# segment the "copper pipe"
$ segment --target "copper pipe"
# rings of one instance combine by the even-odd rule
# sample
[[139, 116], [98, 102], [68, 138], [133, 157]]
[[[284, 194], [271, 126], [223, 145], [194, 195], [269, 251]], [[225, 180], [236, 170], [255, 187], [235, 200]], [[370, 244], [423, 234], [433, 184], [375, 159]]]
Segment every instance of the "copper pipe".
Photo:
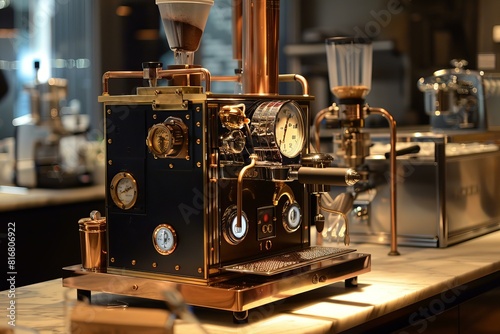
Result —
[[242, 88], [243, 94], [249, 94], [272, 95], [278, 94], [278, 65], [279, 23], [279, 0], [243, 0], [242, 53], [242, 65], [243, 69]]
[[241, 62], [242, 58], [242, 27], [243, 23], [242, 12], [243, 11], [242, 2], [245, 0], [232, 0], [232, 30], [233, 32], [232, 37], [233, 55], [233, 59], [237, 60]]
[[248, 157], [251, 159], [251, 163], [243, 167], [240, 171], [238, 175], [237, 182], [237, 221], [236, 228], [241, 228], [242, 226], [241, 220], [242, 212], [242, 207], [243, 185], [243, 178], [246, 172], [254, 167], [256, 163], [257, 158], [258, 158], [256, 154], [252, 154]]
[[[208, 69], [202, 68], [190, 68], [186, 69], [179, 69], [159, 70], [157, 79], [167, 78], [170, 76], [192, 74], [202, 74], [205, 80], [205, 91], [210, 93], [211, 87], [211, 74]], [[102, 79], [103, 91], [102, 95], [109, 95], [109, 85], [108, 80], [114, 78], [144, 78], [144, 71], [108, 71], [103, 74]]]
[[279, 82], [298, 82], [301, 84], [303, 92], [303, 96], [309, 96], [309, 86], [307, 80], [302, 75], [296, 74], [281, 74], [277, 77], [279, 78]]
[[390, 183], [391, 205], [390, 217], [391, 223], [391, 249], [388, 255], [400, 255], [397, 249], [397, 223], [396, 184], [397, 180], [396, 159], [396, 122], [392, 115], [386, 110], [382, 108], [369, 108], [369, 112], [379, 114], [386, 118], [389, 123], [390, 129]]
[[102, 79], [103, 92], [102, 95], [109, 95], [108, 84], [109, 79], [114, 78], [143, 78], [143, 71], [108, 71], [103, 74]]
[[236, 82], [240, 81], [240, 76], [212, 76], [212, 81], [229, 82]]

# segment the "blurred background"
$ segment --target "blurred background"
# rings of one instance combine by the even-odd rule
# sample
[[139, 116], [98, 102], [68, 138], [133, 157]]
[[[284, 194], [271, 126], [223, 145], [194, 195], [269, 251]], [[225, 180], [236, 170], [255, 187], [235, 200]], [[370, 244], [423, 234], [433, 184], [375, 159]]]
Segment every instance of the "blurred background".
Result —
[[[450, 59], [460, 58], [468, 60], [469, 68], [494, 73], [500, 71], [500, 42], [493, 37], [494, 26], [500, 25], [500, 2], [493, 0], [406, 0], [396, 1], [376, 0], [370, 1], [356, 0], [348, 2], [337, 0], [288, 0], [281, 3], [281, 49], [280, 64], [282, 73], [300, 73], [310, 81], [316, 99], [315, 106], [319, 109], [330, 103], [324, 44], [325, 37], [341, 35], [367, 36], [375, 41], [373, 84], [368, 103], [375, 105], [383, 105], [395, 115], [399, 125], [427, 124], [428, 118], [423, 109], [423, 97], [416, 85], [418, 78], [430, 75], [436, 70], [451, 67]], [[52, 77], [67, 78], [67, 101], [79, 106], [79, 112], [89, 116], [91, 125], [90, 138], [98, 140], [102, 137], [101, 110], [96, 100], [101, 90], [101, 74], [110, 70], [140, 70], [142, 62], [160, 60], [168, 64], [172, 59], [154, 0], [86, 0], [1, 0], [0, 5], [0, 65], [2, 85], [0, 107], [0, 139], [14, 136], [13, 120], [30, 112], [29, 92], [24, 88], [37, 80], [42, 83]], [[207, 68], [215, 75], [233, 74], [237, 63], [232, 60], [231, 41], [231, 0], [216, 0], [202, 42], [198, 63]], [[488, 102], [490, 124], [500, 124], [500, 118], [494, 110], [499, 108], [498, 98], [490, 98]], [[131, 92], [135, 84], [126, 81], [113, 84], [111, 88], [124, 93]], [[213, 91], [233, 91], [231, 84], [217, 83]], [[35, 70], [34, 61], [39, 61], [39, 71]]]

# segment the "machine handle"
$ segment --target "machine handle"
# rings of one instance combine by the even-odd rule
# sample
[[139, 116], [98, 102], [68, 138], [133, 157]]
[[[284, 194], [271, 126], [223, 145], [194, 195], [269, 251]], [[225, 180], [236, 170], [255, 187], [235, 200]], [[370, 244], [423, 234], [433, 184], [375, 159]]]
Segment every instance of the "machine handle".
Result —
[[292, 171], [291, 174], [293, 177], [296, 173], [296, 179], [300, 182], [306, 184], [319, 184], [339, 186], [352, 185], [356, 184], [361, 178], [361, 177], [354, 169], [350, 168], [345, 168], [329, 167], [323, 168], [305, 167], [301, 167], [296, 171]]
[[[399, 156], [414, 153], [419, 153], [420, 149], [420, 146], [418, 145], [412, 145], [414, 146], [409, 146], [409, 147], [398, 150], [396, 150], [396, 156]], [[385, 158], [388, 159], [390, 158], [390, 152], [386, 152], [388, 153], [385, 153]]]

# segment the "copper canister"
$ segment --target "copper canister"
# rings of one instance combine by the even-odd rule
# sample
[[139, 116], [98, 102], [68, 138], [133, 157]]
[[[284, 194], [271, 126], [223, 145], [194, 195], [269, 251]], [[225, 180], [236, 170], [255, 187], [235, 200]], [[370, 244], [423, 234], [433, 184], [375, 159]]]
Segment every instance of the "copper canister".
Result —
[[85, 270], [97, 272], [106, 272], [106, 257], [107, 253], [106, 236], [106, 218], [100, 215], [99, 211], [95, 210], [91, 212], [90, 217], [83, 218], [78, 221], [79, 227], [80, 243], [82, 262], [82, 268]]

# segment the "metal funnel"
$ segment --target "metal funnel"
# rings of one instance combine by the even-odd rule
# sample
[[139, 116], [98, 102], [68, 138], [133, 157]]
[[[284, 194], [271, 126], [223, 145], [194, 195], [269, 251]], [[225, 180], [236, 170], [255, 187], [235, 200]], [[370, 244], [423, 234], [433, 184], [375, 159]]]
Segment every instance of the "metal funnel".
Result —
[[210, 10], [214, 2], [213, 0], [155, 0], [159, 9], [169, 46], [175, 52], [175, 65], [192, 65], [194, 60], [194, 52], [198, 50], [203, 32], [207, 21]]

